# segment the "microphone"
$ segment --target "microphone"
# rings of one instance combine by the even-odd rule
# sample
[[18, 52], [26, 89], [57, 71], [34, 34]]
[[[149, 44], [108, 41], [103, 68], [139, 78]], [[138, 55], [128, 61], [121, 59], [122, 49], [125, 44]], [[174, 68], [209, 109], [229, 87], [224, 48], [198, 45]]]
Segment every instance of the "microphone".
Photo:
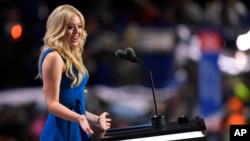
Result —
[[115, 52], [115, 56], [121, 59], [122, 60], [127, 60], [133, 62], [138, 62], [137, 57], [136, 59], [136, 55], [133, 49], [131, 48], [126, 48], [125, 51], [120, 50], [120, 49]]
[[139, 60], [137, 59], [136, 54], [133, 48], [129, 47], [124, 50], [126, 51], [118, 50], [115, 52], [115, 56], [123, 60], [126, 60], [131, 62], [140, 64], [148, 73], [151, 81], [151, 87], [153, 96], [155, 112], [155, 116], [154, 114], [151, 118], [152, 125], [154, 128], [158, 128], [158, 127], [162, 128], [162, 127], [164, 128], [166, 123], [165, 122], [165, 116], [163, 115], [158, 115], [157, 107], [155, 97], [154, 84], [152, 74], [150, 69], [144, 64]]
[[118, 50], [115, 52], [115, 56], [123, 60], [127, 60], [127, 57], [124, 51], [120, 50]]
[[129, 47], [125, 49], [125, 53], [127, 57], [128, 60], [135, 63], [139, 63], [139, 60], [137, 60], [135, 51], [131, 48]]

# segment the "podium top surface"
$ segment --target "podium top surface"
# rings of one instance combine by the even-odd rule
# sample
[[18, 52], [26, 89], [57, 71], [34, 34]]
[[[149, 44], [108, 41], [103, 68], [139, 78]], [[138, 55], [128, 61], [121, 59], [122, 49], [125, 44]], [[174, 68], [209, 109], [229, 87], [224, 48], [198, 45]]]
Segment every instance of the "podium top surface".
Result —
[[140, 125], [136, 126], [132, 126], [120, 128], [113, 128], [109, 130], [108, 130], [102, 135], [101, 140], [102, 141], [114, 141], [129, 140], [141, 138], [147, 138], [159, 136], [168, 135], [176, 135], [178, 136], [183, 133], [197, 133], [201, 136], [205, 137], [204, 132], [206, 129], [206, 127], [203, 119], [199, 118], [195, 119], [191, 120], [190, 119], [188, 123], [181, 123], [176, 121], [174, 122], [167, 122], [165, 127], [158, 128], [154, 128], [149, 124]]

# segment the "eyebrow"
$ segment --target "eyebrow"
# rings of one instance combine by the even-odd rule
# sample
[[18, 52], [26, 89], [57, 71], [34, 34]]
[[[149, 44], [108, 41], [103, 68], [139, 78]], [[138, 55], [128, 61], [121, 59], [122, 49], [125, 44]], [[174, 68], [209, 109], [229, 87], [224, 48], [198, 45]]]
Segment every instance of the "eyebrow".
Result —
[[82, 23], [75, 23], [77, 24], [71, 23], [66, 24], [69, 25], [82, 25]]

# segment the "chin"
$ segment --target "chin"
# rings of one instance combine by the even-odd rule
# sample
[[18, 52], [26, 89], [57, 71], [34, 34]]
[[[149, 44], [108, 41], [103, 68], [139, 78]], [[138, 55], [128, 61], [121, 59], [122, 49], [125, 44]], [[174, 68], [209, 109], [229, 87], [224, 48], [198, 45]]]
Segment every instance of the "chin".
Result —
[[70, 45], [71, 47], [75, 47], [79, 44], [77, 43], [71, 43]]

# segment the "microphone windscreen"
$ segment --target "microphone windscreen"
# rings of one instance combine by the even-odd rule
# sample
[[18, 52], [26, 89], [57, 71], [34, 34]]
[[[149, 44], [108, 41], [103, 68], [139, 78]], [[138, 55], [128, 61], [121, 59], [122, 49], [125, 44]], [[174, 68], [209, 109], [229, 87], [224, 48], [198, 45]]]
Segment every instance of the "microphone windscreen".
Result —
[[128, 58], [131, 59], [135, 59], [136, 58], [136, 54], [133, 48], [128, 47], [128, 48], [125, 49], [125, 53]]
[[117, 50], [115, 53], [115, 56], [123, 60], [127, 60], [127, 57], [125, 52], [121, 50]]

